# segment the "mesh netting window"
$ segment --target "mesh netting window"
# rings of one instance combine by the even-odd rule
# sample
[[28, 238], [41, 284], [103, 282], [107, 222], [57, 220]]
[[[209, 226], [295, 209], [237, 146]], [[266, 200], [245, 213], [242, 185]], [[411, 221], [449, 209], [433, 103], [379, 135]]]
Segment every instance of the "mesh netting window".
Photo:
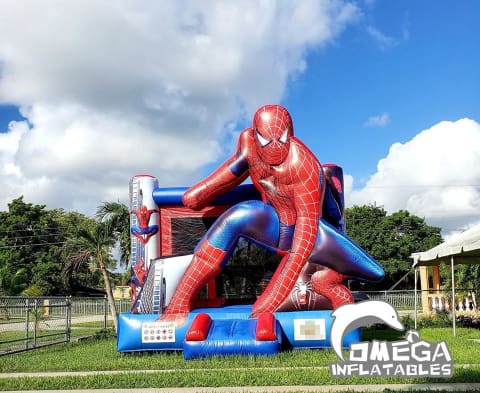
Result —
[[256, 297], [260, 295], [268, 284], [281, 258], [278, 254], [273, 253], [241, 238], [238, 244], [223, 271], [217, 279], [217, 296], [224, 298], [228, 304], [247, 303], [251, 303], [255, 301]]
[[[253, 303], [256, 298], [265, 288], [279, 263], [280, 256], [240, 237], [238, 244], [222, 272], [216, 279], [216, 286], [217, 296], [223, 298], [228, 304]], [[203, 236], [218, 217], [212, 216], [194, 216], [180, 217], [170, 218], [170, 248], [172, 256], [191, 254]], [[205, 288], [200, 294], [199, 298], [206, 298]]]
[[216, 219], [216, 217], [180, 217], [171, 219], [171, 245], [172, 255], [183, 255], [192, 253], [197, 244]]

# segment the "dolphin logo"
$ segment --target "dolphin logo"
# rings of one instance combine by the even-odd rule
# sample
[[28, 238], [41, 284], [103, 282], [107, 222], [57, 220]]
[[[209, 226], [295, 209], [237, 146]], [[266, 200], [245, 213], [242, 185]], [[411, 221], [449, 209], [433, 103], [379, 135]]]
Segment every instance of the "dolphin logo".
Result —
[[330, 339], [332, 347], [339, 358], [343, 361], [344, 359], [342, 352], [342, 343], [344, 335], [356, 328], [368, 325], [374, 323], [383, 323], [397, 330], [404, 330], [404, 325], [400, 322], [397, 311], [388, 303], [381, 301], [367, 300], [361, 302], [342, 305], [332, 312], [332, 316], [335, 318], [331, 328]]

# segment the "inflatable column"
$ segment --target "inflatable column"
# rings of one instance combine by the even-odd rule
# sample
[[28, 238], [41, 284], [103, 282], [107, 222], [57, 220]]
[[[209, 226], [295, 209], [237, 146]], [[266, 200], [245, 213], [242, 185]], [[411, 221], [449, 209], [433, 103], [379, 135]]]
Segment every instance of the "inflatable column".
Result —
[[160, 256], [159, 249], [159, 211], [152, 197], [153, 190], [158, 187], [158, 181], [155, 177], [148, 175], [136, 175], [131, 178], [129, 183], [130, 205], [130, 222], [131, 244], [131, 269], [132, 273], [131, 284], [131, 298], [133, 306], [137, 297], [145, 282], [149, 267], [150, 267], [150, 262]]

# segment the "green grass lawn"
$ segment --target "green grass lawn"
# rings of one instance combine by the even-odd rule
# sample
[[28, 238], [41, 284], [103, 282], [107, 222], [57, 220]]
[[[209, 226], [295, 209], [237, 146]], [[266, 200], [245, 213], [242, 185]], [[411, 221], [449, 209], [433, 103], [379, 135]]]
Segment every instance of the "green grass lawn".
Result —
[[[79, 376], [0, 378], [0, 390], [67, 389], [112, 388], [127, 388], [207, 386], [284, 386], [358, 384], [414, 383], [445, 382], [480, 382], [480, 343], [473, 340], [480, 339], [480, 330], [461, 328], [457, 329], [457, 336], [453, 338], [451, 328], [425, 328], [420, 331], [421, 338], [432, 342], [445, 340], [451, 352], [455, 366], [454, 375], [449, 379], [417, 378], [413, 379], [399, 378], [341, 378], [331, 377], [327, 366], [338, 359], [332, 350], [300, 350], [286, 351], [274, 356], [234, 356], [185, 361], [181, 352], [168, 352], [121, 354], [116, 351], [116, 343], [114, 338], [92, 339], [76, 343], [58, 345], [29, 352], [7, 355], [0, 358], [0, 369], [2, 373], [21, 372], [76, 371], [98, 371], [121, 370], [121, 374]], [[396, 340], [402, 338], [402, 334], [388, 329], [371, 329], [364, 330], [364, 340], [379, 339]], [[152, 372], [135, 372], [135, 370], [155, 370]]]

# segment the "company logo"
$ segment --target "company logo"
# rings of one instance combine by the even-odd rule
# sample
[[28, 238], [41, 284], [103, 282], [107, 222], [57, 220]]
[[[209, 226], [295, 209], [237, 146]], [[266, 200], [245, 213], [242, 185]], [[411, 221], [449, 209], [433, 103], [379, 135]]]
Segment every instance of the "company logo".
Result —
[[417, 331], [408, 331], [405, 340], [395, 341], [376, 341], [354, 343], [350, 345], [348, 360], [344, 358], [342, 351], [343, 336], [354, 329], [374, 323], [380, 323], [385, 324], [397, 330], [405, 330], [398, 317], [398, 313], [390, 304], [380, 301], [365, 301], [359, 303], [344, 305], [335, 310], [331, 315], [335, 318], [331, 328], [331, 345], [341, 362], [331, 363], [330, 368], [331, 375], [340, 377], [365, 376], [438, 377], [451, 377], [453, 372], [453, 361], [445, 341], [435, 343], [421, 340]]

